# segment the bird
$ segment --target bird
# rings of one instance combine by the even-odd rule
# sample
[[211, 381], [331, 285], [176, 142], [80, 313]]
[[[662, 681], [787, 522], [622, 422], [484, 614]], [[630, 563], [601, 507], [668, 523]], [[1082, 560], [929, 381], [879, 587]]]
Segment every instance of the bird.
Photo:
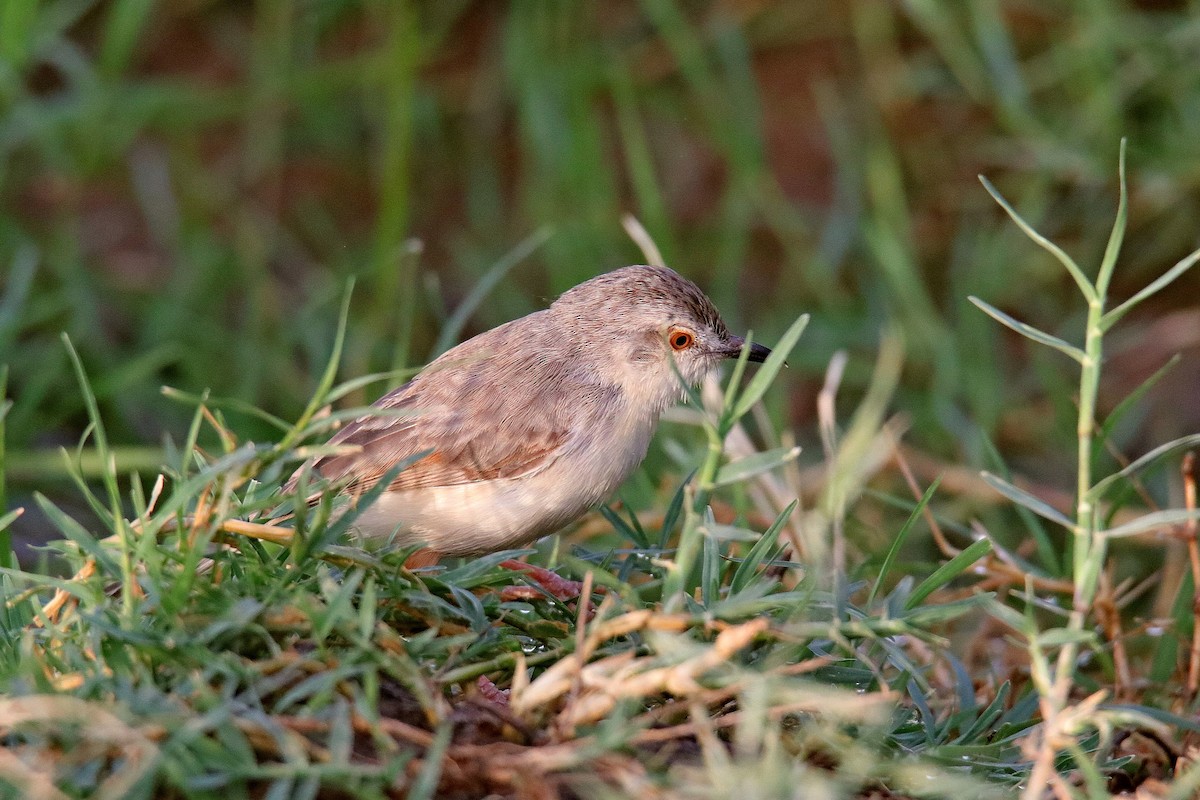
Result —
[[[339, 486], [341, 492], [357, 498], [390, 475], [388, 486], [353, 521], [351, 531], [368, 542], [422, 547], [420, 564], [430, 564], [444, 556], [474, 556], [522, 546], [563, 528], [609, 497], [642, 462], [662, 413], [686, 396], [684, 384], [697, 385], [723, 361], [740, 356], [746, 339], [731, 333], [713, 303], [696, 284], [665, 266], [633, 265], [607, 272], [572, 287], [546, 308], [478, 334], [441, 354], [407, 383], [379, 398], [367, 413], [346, 424], [327, 442], [337, 450], [302, 464], [283, 489], [292, 493], [306, 470]], [[772, 351], [750, 342], [747, 360], [762, 363]]]

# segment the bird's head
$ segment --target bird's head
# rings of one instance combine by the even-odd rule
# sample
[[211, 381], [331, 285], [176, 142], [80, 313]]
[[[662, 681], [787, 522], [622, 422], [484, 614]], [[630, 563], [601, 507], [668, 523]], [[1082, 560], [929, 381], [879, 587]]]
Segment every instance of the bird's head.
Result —
[[[615, 374], [610, 376], [661, 410], [681, 397], [680, 378], [695, 386], [723, 360], [738, 358], [746, 341], [730, 332], [712, 302], [694, 283], [666, 267], [630, 266], [601, 275], [566, 291], [551, 307], [551, 312], [568, 323], [587, 339], [586, 345], [604, 359], [597, 364], [611, 364]], [[762, 363], [771, 350], [755, 343], [750, 346], [749, 360]]]

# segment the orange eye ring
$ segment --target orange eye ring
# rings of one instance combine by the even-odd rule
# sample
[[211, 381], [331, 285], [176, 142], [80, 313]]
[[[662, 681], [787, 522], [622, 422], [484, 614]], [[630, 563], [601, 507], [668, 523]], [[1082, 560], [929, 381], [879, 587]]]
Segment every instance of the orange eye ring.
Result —
[[695, 337], [691, 332], [681, 328], [671, 328], [668, 333], [668, 341], [673, 350], [678, 352], [687, 349], [693, 345], [695, 341]]

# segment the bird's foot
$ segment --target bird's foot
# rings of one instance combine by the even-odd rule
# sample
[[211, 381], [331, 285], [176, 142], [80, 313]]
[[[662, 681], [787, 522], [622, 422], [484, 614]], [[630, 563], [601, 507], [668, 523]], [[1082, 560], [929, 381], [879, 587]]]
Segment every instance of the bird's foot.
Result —
[[[530, 578], [547, 592], [561, 601], [579, 599], [585, 584], [564, 578], [549, 570], [513, 559], [500, 562], [499, 566], [522, 573]], [[525, 585], [506, 587], [499, 594], [503, 601], [541, 599], [544, 595], [537, 587]]]

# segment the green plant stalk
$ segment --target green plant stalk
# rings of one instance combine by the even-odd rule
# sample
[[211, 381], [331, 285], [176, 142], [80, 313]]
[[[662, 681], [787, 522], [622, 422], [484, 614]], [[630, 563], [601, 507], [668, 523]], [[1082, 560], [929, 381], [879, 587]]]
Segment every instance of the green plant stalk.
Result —
[[705, 458], [697, 475], [696, 481], [697, 491], [694, 499], [693, 510], [699, 513], [706, 507], [716, 486], [716, 479], [724, 449], [724, 437], [728, 433], [722, 419], [716, 426], [706, 426], [708, 446]]
[[[1092, 456], [1095, 432], [1095, 412], [1101, 368], [1103, 331], [1100, 326], [1104, 302], [1102, 296], [1090, 301], [1084, 350], [1086, 355], [1081, 369], [1077, 434], [1077, 500], [1075, 525], [1073, 533], [1073, 575], [1074, 583], [1073, 604], [1067, 627], [1072, 632], [1082, 632], [1097, 588], [1098, 578], [1106, 553], [1106, 541], [1098, 529], [1094, 505], [1090, 496]], [[1064, 706], [1072, 684], [1072, 667], [1078, 652], [1078, 643], [1072, 639], [1060, 650], [1054, 675], [1052, 701], [1057, 712]]]
[[1077, 434], [1078, 438], [1076, 523], [1074, 533], [1075, 544], [1073, 576], [1076, 584], [1073, 608], [1072, 623], [1078, 615], [1081, 624], [1094, 594], [1098, 577], [1097, 557], [1102, 563], [1105, 549], [1105, 539], [1098, 535], [1095, 507], [1091, 495], [1092, 480], [1091, 469], [1095, 430], [1095, 413], [1103, 352], [1102, 343], [1104, 332], [1100, 326], [1103, 315], [1104, 297], [1098, 297], [1089, 303], [1085, 349], [1086, 357], [1081, 369]]
[[664, 612], [671, 613], [681, 608], [688, 577], [694, 568], [702, 541], [700, 527], [706, 507], [713, 492], [724, 449], [724, 436], [721, 432], [723, 419], [714, 424], [704, 426], [709, 443], [704, 460], [694, 479], [691, 502], [687, 506], [687, 511], [672, 569], [665, 578], [663, 591]]
[[[1119, 162], [1120, 197], [1116, 218], [1094, 285], [1084, 280], [1079, 289], [1089, 303], [1080, 376], [1077, 433], [1077, 496], [1073, 543], [1072, 574], [1074, 586], [1072, 608], [1066, 627], [1071, 633], [1082, 634], [1096, 593], [1107, 550], [1107, 539], [1099, 528], [1092, 482], [1092, 457], [1096, 432], [1095, 411], [1103, 360], [1103, 337], [1109, 326], [1105, 319], [1104, 305], [1127, 224], [1126, 140], [1121, 140]], [[1043, 741], [1031, 772], [1025, 795], [1032, 798], [1047, 785], [1053, 768], [1059, 715], [1066, 707], [1073, 682], [1073, 668], [1078, 655], [1080, 636], [1070, 636], [1060, 649], [1047, 696], [1043, 688], [1042, 708], [1044, 720]], [[1070, 269], [1074, 262], [1063, 253], [1064, 263], [1074, 275], [1080, 271]]]
[[[1107, 540], [1100, 530], [1092, 496], [1092, 458], [1095, 435], [1095, 410], [1102, 364], [1104, 327], [1104, 295], [1090, 299], [1080, 380], [1078, 422], [1077, 504], [1074, 530], [1073, 575], [1074, 587], [1072, 608], [1066, 628], [1073, 633], [1082, 633], [1097, 590], [1099, 576], [1106, 558]], [[1044, 737], [1057, 738], [1056, 724], [1060, 714], [1065, 709], [1073, 683], [1073, 668], [1079, 652], [1079, 638], [1071, 637], [1059, 651], [1053, 676], [1049, 680], [1049, 697], [1043, 696], [1043, 715], [1046, 727]], [[1035, 787], [1046, 787], [1053, 767], [1054, 747], [1044, 741], [1030, 775], [1026, 796], [1031, 797]], [[1103, 268], [1098, 285], [1108, 283]]]
[[[1083, 632], [1106, 551], [1104, 538], [1096, 528], [1096, 518], [1091, 496], [1091, 462], [1095, 430], [1094, 413], [1101, 369], [1103, 329], [1099, 326], [1103, 315], [1103, 296], [1090, 298], [1080, 379], [1077, 433], [1077, 501], [1073, 540], [1072, 574], [1074, 585], [1072, 608], [1066, 627], [1070, 632]], [[1078, 656], [1078, 638], [1072, 637], [1059, 650], [1053, 675], [1044, 675], [1038, 681], [1043, 719], [1043, 738], [1023, 798], [1040, 797], [1054, 770], [1055, 740], [1059, 738], [1058, 721], [1067, 704], [1073, 681], [1073, 668]], [[1036, 639], [1030, 644], [1033, 663], [1038, 664]]]
[[[0, 367], [0, 515], [7, 513], [5, 426], [5, 419], [9, 405], [7, 398], [8, 365], [3, 363]], [[11, 543], [11, 534], [7, 526], [2, 526], [0, 530], [0, 567], [13, 569], [16, 565], [11, 557], [12, 552]]]
[[395, 343], [391, 368], [398, 369], [409, 365], [416, 312], [419, 249], [403, 246], [411, 219], [411, 205], [415, 77], [422, 55], [422, 44], [417, 27], [416, 10], [408, 1], [381, 5], [388, 36], [386, 50], [376, 77], [382, 82], [367, 89], [382, 95], [381, 137], [379, 158], [378, 211], [372, 280], [375, 288], [371, 313], [375, 321], [374, 331], [390, 331]]

